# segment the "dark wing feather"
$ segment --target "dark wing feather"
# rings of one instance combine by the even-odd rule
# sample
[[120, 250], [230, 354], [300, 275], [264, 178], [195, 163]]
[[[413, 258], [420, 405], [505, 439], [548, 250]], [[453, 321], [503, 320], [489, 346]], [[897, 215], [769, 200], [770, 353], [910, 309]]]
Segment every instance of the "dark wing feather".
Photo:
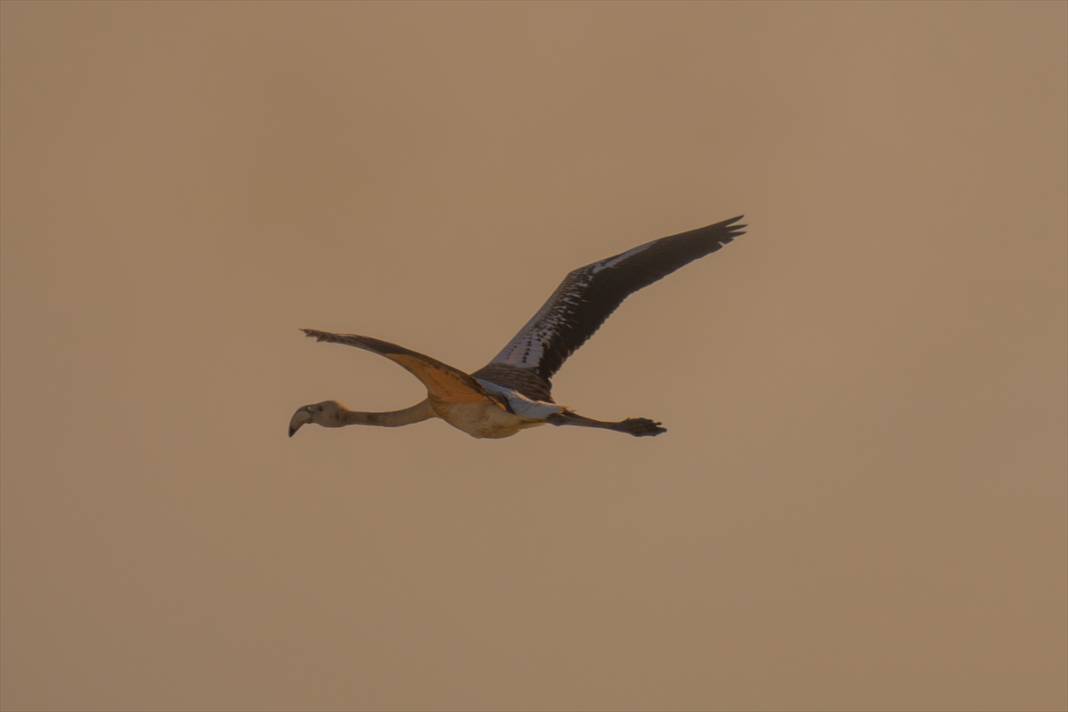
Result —
[[662, 278], [694, 260], [716, 251], [744, 232], [745, 225], [737, 224], [742, 215], [709, 226], [652, 241], [570, 272], [541, 308], [483, 371], [503, 366], [524, 371], [548, 383], [567, 358], [591, 336], [628, 295]]

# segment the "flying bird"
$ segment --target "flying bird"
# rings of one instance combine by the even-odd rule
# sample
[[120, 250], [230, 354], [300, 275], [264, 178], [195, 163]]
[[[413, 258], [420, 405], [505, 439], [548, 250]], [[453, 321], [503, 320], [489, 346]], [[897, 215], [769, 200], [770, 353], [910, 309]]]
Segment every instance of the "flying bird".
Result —
[[378, 354], [402, 366], [426, 386], [427, 398], [408, 408], [386, 412], [357, 412], [331, 400], [298, 407], [289, 424], [290, 437], [307, 422], [330, 428], [351, 425], [402, 426], [437, 417], [476, 438], [504, 438], [530, 427], [546, 424], [601, 428], [638, 436], [654, 436], [667, 431], [660, 423], [647, 418], [629, 418], [619, 421], [603, 421], [585, 417], [553, 401], [550, 380], [568, 357], [584, 344], [627, 296], [677, 270], [688, 263], [716, 251], [745, 232], [739, 216], [709, 226], [658, 239], [571, 271], [536, 313], [486, 366], [469, 374], [423, 354], [371, 337], [302, 328], [303, 333], [317, 340], [348, 345]]

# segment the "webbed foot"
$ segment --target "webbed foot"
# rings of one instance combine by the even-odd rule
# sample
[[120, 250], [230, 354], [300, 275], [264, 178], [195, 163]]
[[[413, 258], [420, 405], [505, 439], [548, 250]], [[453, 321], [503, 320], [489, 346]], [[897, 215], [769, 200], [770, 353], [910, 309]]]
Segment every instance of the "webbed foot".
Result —
[[628, 418], [618, 423], [616, 429], [622, 432], [624, 432], [636, 437], [649, 436], [655, 436], [666, 432], [666, 428], [662, 427], [660, 423], [647, 418]]

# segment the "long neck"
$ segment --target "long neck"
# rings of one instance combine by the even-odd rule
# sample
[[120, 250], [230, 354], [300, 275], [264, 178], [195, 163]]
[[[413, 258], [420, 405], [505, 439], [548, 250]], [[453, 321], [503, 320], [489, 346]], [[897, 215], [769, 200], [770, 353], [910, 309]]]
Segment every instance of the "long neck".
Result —
[[341, 425], [371, 425], [387, 427], [398, 427], [422, 421], [436, 416], [430, 405], [429, 400], [425, 400], [415, 405], [401, 410], [385, 412], [363, 412], [353, 411], [343, 408], [339, 412]]

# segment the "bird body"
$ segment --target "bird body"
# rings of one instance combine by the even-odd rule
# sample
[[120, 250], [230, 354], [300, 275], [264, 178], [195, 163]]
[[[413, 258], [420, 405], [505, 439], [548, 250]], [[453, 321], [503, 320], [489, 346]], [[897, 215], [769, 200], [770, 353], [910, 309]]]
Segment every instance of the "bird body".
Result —
[[427, 387], [427, 399], [404, 410], [379, 413], [353, 412], [333, 400], [300, 407], [290, 420], [289, 436], [307, 422], [333, 428], [354, 424], [395, 427], [437, 417], [475, 438], [504, 438], [530, 427], [546, 424], [602, 428], [639, 436], [657, 435], [666, 431], [659, 423], [646, 418], [630, 418], [620, 421], [601, 421], [585, 417], [552, 401], [551, 378], [570, 354], [579, 348], [600, 326], [627, 296], [692, 261], [717, 250], [744, 232], [739, 216], [710, 226], [655, 240], [570, 272], [545, 303], [488, 365], [470, 374], [410, 349], [371, 337], [304, 329], [305, 334], [320, 341], [345, 344], [376, 353], [404, 367]]
[[488, 438], [495, 439], [508, 437], [517, 433], [522, 429], [545, 424], [545, 418], [534, 419], [514, 413], [495, 400], [491, 399], [483, 402], [473, 403], [452, 403], [431, 401], [432, 407], [439, 417], [454, 427], [476, 438]]

